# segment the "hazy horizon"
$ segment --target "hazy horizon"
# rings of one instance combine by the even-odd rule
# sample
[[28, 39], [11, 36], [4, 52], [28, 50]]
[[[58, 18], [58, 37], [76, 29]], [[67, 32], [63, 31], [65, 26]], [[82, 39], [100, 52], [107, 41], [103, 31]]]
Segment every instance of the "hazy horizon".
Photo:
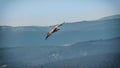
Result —
[[[54, 23], [56, 24], [48, 25], [0, 25], [1, 26], [5, 26], [18, 27], [22, 27], [29, 26], [33, 26], [34, 28], [34, 26], [38, 27], [36, 26], [40, 27], [38, 26], [43, 27], [53, 26], [59, 24], [59, 23]], [[85, 21], [95, 21], [103, 18], [106, 17], [117, 15], [120, 15], [120, 14], [116, 14], [112, 15], [101, 17], [97, 19], [93, 20], [84, 20], [78, 21], [66, 22], [65, 21], [60, 23], [72, 23], [73, 23]]]
[[52, 1], [46, 0], [47, 1], [39, 0], [34, 1], [32, 0], [23, 0], [17, 1], [1, 0], [0, 3], [0, 21], [1, 22], [0, 25], [13, 26], [48, 26], [57, 24], [65, 22], [70, 22], [68, 23], [74, 22], [87, 20], [87, 21], [91, 20], [95, 20], [99, 19], [103, 17], [119, 14], [120, 14], [120, 10], [119, 5], [120, 7], [120, 1], [116, 0], [90, 0], [92, 1], [86, 0], [73, 0], [75, 1], [69, 0], [59, 0], [61, 1], [51, 0]]

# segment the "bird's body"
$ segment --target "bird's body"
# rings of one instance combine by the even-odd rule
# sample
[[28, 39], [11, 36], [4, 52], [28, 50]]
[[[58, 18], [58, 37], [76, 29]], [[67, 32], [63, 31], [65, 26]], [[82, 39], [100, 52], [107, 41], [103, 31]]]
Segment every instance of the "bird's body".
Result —
[[63, 24], [59, 24], [57, 25], [47, 33], [47, 35], [45, 39], [46, 39], [52, 34], [55, 32], [56, 32], [61, 29], [58, 28], [64, 24], [62, 23]]

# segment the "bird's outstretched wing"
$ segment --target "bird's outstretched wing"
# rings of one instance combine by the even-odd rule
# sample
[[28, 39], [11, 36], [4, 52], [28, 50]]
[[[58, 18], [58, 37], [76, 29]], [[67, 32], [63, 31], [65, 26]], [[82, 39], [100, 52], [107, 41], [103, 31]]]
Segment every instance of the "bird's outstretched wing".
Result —
[[46, 41], [48, 37], [53, 33], [55, 29], [54, 28], [48, 32], [46, 37], [45, 39]]
[[65, 23], [62, 23], [58, 25], [56, 26], [59, 27], [63, 25]]
[[45, 40], [47, 40], [47, 39], [50, 35], [51, 34], [47, 34], [47, 37], [46, 35]]

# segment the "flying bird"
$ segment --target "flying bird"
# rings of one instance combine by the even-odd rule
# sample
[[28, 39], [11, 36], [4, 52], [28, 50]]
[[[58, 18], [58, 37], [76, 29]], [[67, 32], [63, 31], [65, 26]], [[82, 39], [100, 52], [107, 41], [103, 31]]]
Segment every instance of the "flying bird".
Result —
[[61, 30], [58, 28], [64, 24], [62, 23], [63, 24], [59, 24], [57, 25], [47, 33], [47, 37], [46, 35], [45, 40], [47, 40], [47, 38], [53, 34], [53, 33], [59, 31], [57, 30]]

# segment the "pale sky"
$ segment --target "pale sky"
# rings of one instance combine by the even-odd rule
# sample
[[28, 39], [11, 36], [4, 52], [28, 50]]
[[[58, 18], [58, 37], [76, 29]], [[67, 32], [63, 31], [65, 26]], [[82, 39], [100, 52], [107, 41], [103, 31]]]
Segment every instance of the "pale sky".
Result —
[[120, 14], [120, 0], [0, 0], [0, 25], [17, 26], [47, 26], [56, 24], [61, 23], [65, 21], [66, 22], [73, 22], [87, 20], [94, 20], [98, 19], [102, 17], [116, 14]]

